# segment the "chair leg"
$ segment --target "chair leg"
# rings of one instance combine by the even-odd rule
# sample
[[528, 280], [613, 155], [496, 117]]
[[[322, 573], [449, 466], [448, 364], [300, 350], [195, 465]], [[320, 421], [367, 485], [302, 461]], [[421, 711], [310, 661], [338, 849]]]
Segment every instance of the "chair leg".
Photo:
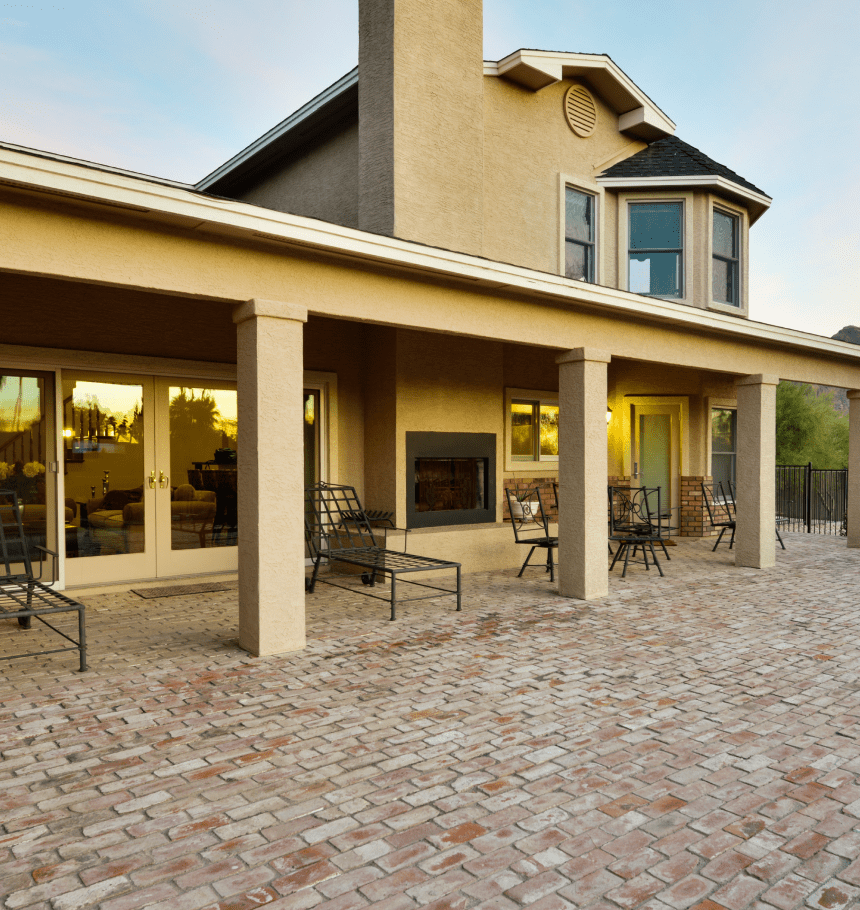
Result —
[[[621, 546], [624, 546], [625, 552], [625, 557], [624, 566], [622, 574], [622, 578], [626, 577], [626, 573], [630, 554], [630, 542], [626, 542]], [[635, 556], [635, 546], [634, 548], [634, 558]], [[620, 547], [619, 552], [620, 554]]]
[[551, 579], [551, 583], [554, 583], [554, 564], [553, 547], [549, 545], [548, 550], [548, 568], [550, 573]]
[[529, 553], [520, 570], [517, 577], [521, 577], [526, 567], [528, 566], [530, 559], [536, 548], [534, 545], [530, 550]]
[[623, 541], [619, 541], [618, 546], [611, 564], [609, 571], [613, 570], [625, 547], [625, 543]]
[[778, 540], [783, 550], [787, 549], [786, 548], [777, 526], [775, 529], [776, 533], [777, 540]]
[[723, 527], [711, 552], [715, 552], [727, 528]]
[[657, 568], [659, 573], [661, 577], [664, 577], [664, 574], [660, 566], [656, 556], [656, 553], [653, 546], [653, 542], [649, 542], [649, 547], [650, 547], [654, 563]]
[[730, 551], [733, 547], [733, 543], [734, 543], [736, 527], [732, 527], [731, 532], [730, 544], [729, 545]]
[[662, 539], [659, 542], [661, 547], [662, 547], [664, 553], [667, 560], [670, 561], [670, 557], [665, 543]]

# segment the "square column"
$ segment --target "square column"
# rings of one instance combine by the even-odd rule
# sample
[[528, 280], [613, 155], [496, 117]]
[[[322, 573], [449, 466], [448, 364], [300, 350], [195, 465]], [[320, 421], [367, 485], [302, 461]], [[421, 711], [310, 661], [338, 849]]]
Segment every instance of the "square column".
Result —
[[557, 357], [559, 368], [559, 537], [558, 560], [559, 593], [564, 596], [587, 600], [605, 596], [608, 592], [607, 532], [608, 516], [607, 481], [608, 466], [607, 447], [607, 365], [611, 358], [608, 353], [581, 347]]
[[735, 565], [758, 568], [768, 568], [775, 565], [775, 466], [775, 423], [777, 376], [757, 374], [737, 380], [737, 459], [736, 476], [737, 494], [736, 501], [737, 523], [735, 546]]
[[848, 476], [848, 530], [847, 545], [851, 548], [860, 548], [860, 390], [851, 390], [846, 393], [849, 400], [849, 453]]
[[304, 461], [302, 417], [303, 369], [303, 325], [307, 318], [306, 308], [270, 300], [252, 299], [234, 308], [233, 320], [237, 325], [237, 358], [240, 460], [238, 475], [239, 577], [239, 645], [257, 657], [301, 649], [305, 644], [304, 527]]

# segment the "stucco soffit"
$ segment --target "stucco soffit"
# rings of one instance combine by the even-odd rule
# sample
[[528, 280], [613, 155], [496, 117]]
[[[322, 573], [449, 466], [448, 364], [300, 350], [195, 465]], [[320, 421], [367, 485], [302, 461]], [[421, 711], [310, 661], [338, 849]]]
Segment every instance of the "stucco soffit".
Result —
[[484, 74], [506, 78], [534, 92], [565, 79], [584, 79], [620, 115], [624, 115], [619, 123], [619, 130], [637, 138], [649, 141], [674, 133], [675, 125], [608, 56], [600, 55], [555, 53], [520, 49], [495, 63], [485, 63]]

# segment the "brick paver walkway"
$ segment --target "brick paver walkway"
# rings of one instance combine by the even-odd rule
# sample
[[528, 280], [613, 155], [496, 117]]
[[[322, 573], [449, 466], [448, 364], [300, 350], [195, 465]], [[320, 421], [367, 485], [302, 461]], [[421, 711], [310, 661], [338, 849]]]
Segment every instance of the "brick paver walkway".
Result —
[[[0, 664], [0, 904], [6, 909], [258, 908], [498, 908], [629, 910], [844, 908], [860, 899], [860, 551], [847, 551], [844, 540], [789, 535], [774, 571], [735, 570], [727, 549], [711, 555], [707, 541], [681, 542], [663, 580], [639, 568], [613, 583], [609, 598], [588, 604], [561, 599], [538, 571], [519, 581], [512, 573], [467, 576], [463, 614], [429, 601], [410, 606], [394, 625], [385, 621], [385, 605], [326, 588], [309, 600], [309, 646], [302, 653], [255, 661], [235, 647], [235, 592], [146, 601], [129, 594], [94, 597], [87, 603], [93, 670], [77, 675], [72, 654]], [[21, 632], [9, 621], [0, 624], [0, 654], [20, 646]]]

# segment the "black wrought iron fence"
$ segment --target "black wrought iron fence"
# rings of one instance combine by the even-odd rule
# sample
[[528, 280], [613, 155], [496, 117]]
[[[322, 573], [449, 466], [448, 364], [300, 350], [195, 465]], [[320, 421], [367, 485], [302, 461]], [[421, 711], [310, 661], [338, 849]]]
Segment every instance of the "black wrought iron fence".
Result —
[[811, 533], [834, 534], [843, 533], [847, 510], [847, 469], [815, 469], [810, 465], [778, 465], [776, 469], [776, 513], [778, 518], [785, 519], [789, 530]]

